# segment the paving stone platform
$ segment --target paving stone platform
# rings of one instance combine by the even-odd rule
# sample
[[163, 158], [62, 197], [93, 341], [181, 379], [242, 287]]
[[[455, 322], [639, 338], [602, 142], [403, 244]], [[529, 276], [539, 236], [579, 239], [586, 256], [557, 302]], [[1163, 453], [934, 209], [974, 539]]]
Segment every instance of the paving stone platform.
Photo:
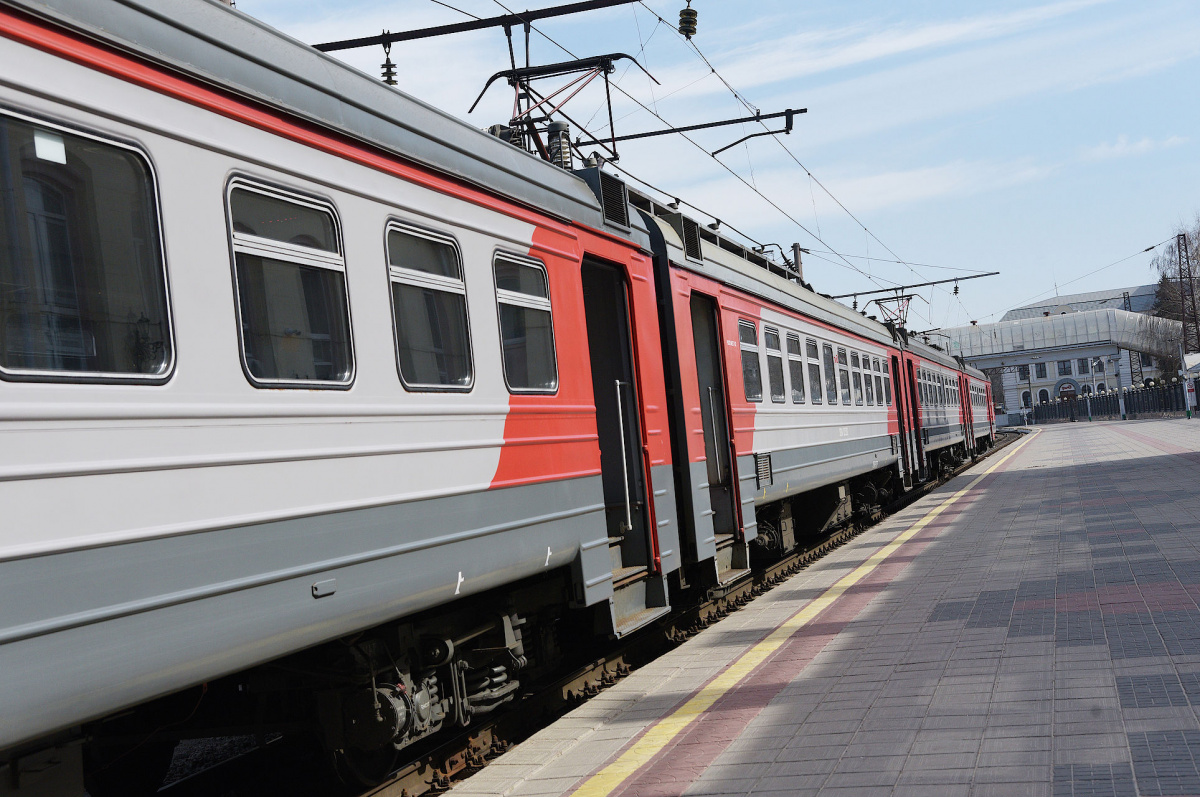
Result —
[[745, 795], [749, 794], [942, 795], [1200, 795], [1200, 420], [1173, 419], [1051, 425], [975, 467], [585, 704], [454, 788], [456, 797], [479, 795]]

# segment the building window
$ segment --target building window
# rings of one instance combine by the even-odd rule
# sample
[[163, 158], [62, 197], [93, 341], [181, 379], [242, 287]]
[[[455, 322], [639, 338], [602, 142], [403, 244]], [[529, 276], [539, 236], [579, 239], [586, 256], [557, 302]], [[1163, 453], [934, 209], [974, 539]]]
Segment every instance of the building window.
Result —
[[828, 344], [823, 344], [823, 357], [825, 377], [826, 399], [829, 405], [837, 405], [838, 397], [837, 379], [834, 361], [834, 354], [832, 346]]
[[764, 326], [764, 342], [766, 351], [768, 370], [768, 376], [772, 403], [782, 403], [786, 401], [786, 395], [780, 337], [778, 330], [771, 327]]
[[469, 389], [473, 375], [470, 340], [466, 306], [466, 293], [458, 251], [451, 240], [413, 229], [402, 228], [396, 225], [388, 229], [387, 249], [398, 365], [402, 382], [409, 389]]
[[1139, 360], [1142, 367], [1153, 367], [1153, 360], [1152, 356], [1144, 352], [1139, 352]]
[[1106, 386], [1104, 382], [1100, 382], [1097, 386], [1097, 391], [1102, 392], [1106, 390]]
[[527, 261], [508, 255], [498, 255], [494, 263], [494, 269], [502, 348], [502, 356], [505, 378], [510, 391], [551, 393], [557, 390], [557, 369], [551, 304], [545, 267], [538, 261]]
[[1105, 364], [1103, 359], [1097, 358], [1094, 363], [1094, 372], [1098, 374], [1105, 372]]
[[806, 395], [804, 380], [804, 363], [799, 336], [793, 333], [788, 333], [787, 340], [788, 360], [792, 399], [793, 403], [805, 403]]
[[1035, 378], [1039, 379], [1039, 380], [1048, 378], [1047, 377], [1046, 363], [1035, 363]]
[[1092, 390], [1091, 385], [1086, 384], [1082, 385], [1080, 390], [1081, 394], [1091, 394]]
[[1061, 361], [1057, 361], [1057, 372], [1060, 377], [1072, 375], [1072, 365], [1070, 360], [1063, 360]]
[[745, 320], [739, 320], [739, 334], [745, 398], [751, 402], [762, 402], [762, 389], [761, 368], [759, 360], [757, 344], [757, 329], [753, 322]]
[[1043, 404], [1047, 404], [1049, 401], [1049, 392], [1045, 389], [1040, 389], [1038, 395], [1039, 399], [1039, 403]]
[[1, 162], [0, 183], [7, 220], [0, 229], [0, 349], [0, 370], [19, 379], [80, 380], [161, 381], [169, 375], [173, 360], [164, 259], [162, 250], [154, 178], [146, 160], [132, 148], [0, 113]]
[[1021, 381], [1028, 381], [1030, 373], [1029, 369], [1029, 365], [1019, 365], [1017, 373], [1018, 373], [1018, 379]]
[[280, 387], [344, 386], [351, 382], [353, 373], [350, 325], [344, 262], [335, 220], [330, 207], [304, 198], [236, 181], [230, 189], [229, 198], [241, 337], [246, 369], [252, 380], [262, 385]]
[[1022, 402], [1022, 406], [1027, 408], [1032, 406], [1032, 400], [1031, 395], [1029, 391], [1023, 391], [1021, 400]]
[[1078, 358], [1077, 363], [1077, 373], [1080, 375], [1086, 375], [1090, 373], [1089, 364], [1089, 358]]

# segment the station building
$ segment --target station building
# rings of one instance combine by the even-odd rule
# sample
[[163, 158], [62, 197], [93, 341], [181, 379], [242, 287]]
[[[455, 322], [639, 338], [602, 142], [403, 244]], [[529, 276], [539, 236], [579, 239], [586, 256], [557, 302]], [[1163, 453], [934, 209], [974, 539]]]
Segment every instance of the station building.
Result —
[[1003, 392], [994, 399], [1011, 411], [1056, 399], [1120, 389], [1164, 377], [1159, 358], [1177, 353], [1181, 323], [1149, 315], [1154, 303], [1155, 285], [1144, 286], [1063, 296], [1011, 310], [998, 323], [950, 328], [935, 332], [929, 342], [946, 346], [951, 354], [960, 356], [978, 369], [1000, 372]]

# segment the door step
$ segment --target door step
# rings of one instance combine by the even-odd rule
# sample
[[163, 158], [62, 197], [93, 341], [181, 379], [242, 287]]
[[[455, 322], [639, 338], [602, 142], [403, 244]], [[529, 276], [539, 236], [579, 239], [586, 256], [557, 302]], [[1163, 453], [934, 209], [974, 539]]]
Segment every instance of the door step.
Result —
[[647, 573], [647, 568], [643, 566], [616, 567], [613, 571], [613, 586], [614, 590], [635, 582], [645, 577]]
[[748, 576], [753, 572], [750, 568], [739, 569], [731, 568], [732, 569], [723, 570], [718, 573], [718, 579], [721, 586], [727, 586]]
[[622, 636], [640, 628], [667, 614], [671, 611], [671, 607], [650, 607], [623, 617], [618, 622], [614, 631], [617, 636]]

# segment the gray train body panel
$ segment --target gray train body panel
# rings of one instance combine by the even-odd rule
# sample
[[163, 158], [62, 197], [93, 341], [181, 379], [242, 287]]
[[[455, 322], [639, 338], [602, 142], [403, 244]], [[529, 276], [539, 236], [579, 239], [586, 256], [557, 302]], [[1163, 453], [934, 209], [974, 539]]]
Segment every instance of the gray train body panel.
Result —
[[[591, 604], [611, 597], [611, 568], [606, 547], [600, 478], [595, 476], [191, 534], [0, 562], [0, 577], [7, 593], [23, 596], [0, 607], [0, 672], [4, 673], [5, 710], [0, 713], [0, 749], [110, 711], [265, 662], [282, 655], [528, 577], [575, 565], [585, 580], [609, 586], [586, 594]], [[333, 594], [314, 599], [317, 582]], [[589, 545], [603, 556], [586, 556]]]
[[[798, 448], [778, 449], [767, 452], [771, 457], [771, 479], [768, 483], [759, 485], [754, 495], [754, 503], [760, 505], [803, 493], [825, 485], [838, 483], [895, 464], [898, 458], [891, 437], [885, 435], [835, 443], [829, 443]], [[752, 487], [757, 484], [753, 458], [750, 458], [751, 472], [746, 479]]]

